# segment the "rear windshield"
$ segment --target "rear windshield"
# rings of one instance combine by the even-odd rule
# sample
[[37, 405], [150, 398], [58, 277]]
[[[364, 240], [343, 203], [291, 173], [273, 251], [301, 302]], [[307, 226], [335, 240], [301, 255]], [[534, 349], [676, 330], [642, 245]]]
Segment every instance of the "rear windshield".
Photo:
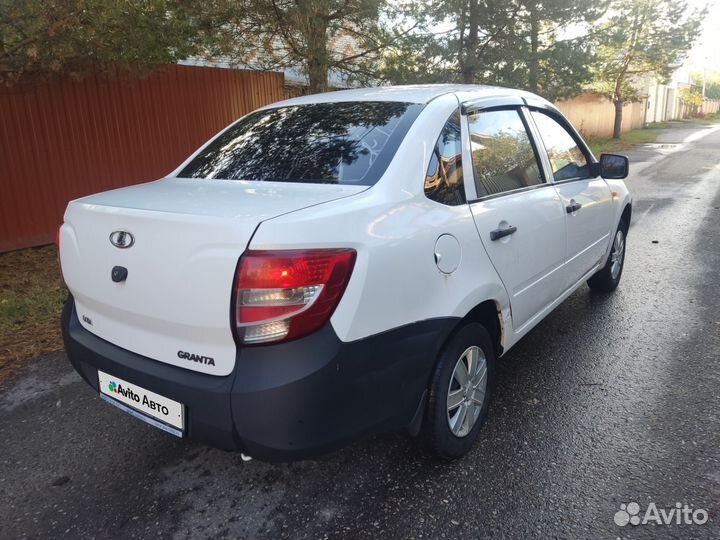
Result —
[[221, 134], [196, 156], [177, 176], [184, 178], [191, 178], [308, 183], [327, 183], [349, 185], [373, 185], [383, 174], [412, 123], [422, 109], [422, 105], [399, 102], [343, 102], [299, 105], [257, 111], [240, 120]]

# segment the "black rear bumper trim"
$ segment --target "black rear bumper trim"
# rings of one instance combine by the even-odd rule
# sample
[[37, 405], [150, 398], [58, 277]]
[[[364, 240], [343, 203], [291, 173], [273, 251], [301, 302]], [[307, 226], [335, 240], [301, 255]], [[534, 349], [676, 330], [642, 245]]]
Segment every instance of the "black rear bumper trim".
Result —
[[282, 344], [239, 348], [233, 373], [222, 377], [208, 375], [166, 364], [131, 352], [103, 340], [80, 325], [71, 297], [63, 310], [62, 326], [67, 355], [75, 368], [94, 390], [98, 391], [98, 369], [184, 404], [186, 412], [186, 437], [218, 448], [239, 450], [264, 461], [288, 461], [313, 457], [332, 450], [368, 434], [403, 429], [418, 422], [418, 408], [428, 384], [440, 348], [460, 319], [444, 318], [422, 321], [350, 343], [340, 341], [330, 324], [304, 338]]

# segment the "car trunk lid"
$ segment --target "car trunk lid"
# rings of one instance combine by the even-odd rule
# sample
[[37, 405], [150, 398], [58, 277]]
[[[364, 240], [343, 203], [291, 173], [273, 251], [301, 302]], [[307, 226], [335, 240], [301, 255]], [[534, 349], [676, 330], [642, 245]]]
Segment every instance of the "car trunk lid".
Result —
[[87, 330], [111, 343], [146, 357], [200, 372], [222, 376], [231, 373], [235, 363], [236, 348], [231, 327], [231, 304], [233, 281], [238, 260], [259, 224], [266, 219], [361, 192], [366, 186], [347, 186], [185, 179], [172, 178], [103, 193], [69, 203], [60, 235], [60, 254], [63, 276], [74, 298], [80, 322]]

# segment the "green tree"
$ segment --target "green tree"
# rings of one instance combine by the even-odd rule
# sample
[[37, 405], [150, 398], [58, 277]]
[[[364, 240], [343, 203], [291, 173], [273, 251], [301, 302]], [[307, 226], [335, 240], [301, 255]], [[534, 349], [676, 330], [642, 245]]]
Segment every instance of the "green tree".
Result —
[[[583, 84], [589, 81], [591, 77], [590, 68], [591, 52], [585, 36], [567, 40], [557, 40], [558, 32], [571, 24], [580, 25], [594, 21], [604, 13], [607, 8], [607, 0], [521, 0], [522, 9], [519, 11], [517, 24], [520, 28], [520, 41], [518, 45], [527, 60], [527, 81], [526, 86], [531, 92], [549, 94], [551, 98], [564, 97], [579, 93]], [[558, 67], [563, 74], [558, 74]]]
[[205, 8], [213, 2], [204, 2], [204, 10], [191, 2], [167, 0], [141, 0], [130, 2], [107, 0], [0, 0], [0, 77], [6, 80], [16, 80], [28, 73], [84, 74], [121, 68], [137, 70], [148, 69], [159, 64], [174, 63], [202, 50], [214, 23], [204, 14], [212, 11]]
[[680, 90], [679, 95], [680, 101], [687, 106], [692, 109], [692, 112], [698, 112], [702, 108], [703, 102], [703, 97], [701, 91], [696, 88], [684, 88]]
[[222, 31], [226, 35], [211, 52], [215, 54], [229, 57], [233, 63], [270, 68], [297, 68], [304, 72], [308, 80], [310, 92], [320, 92], [328, 89], [328, 77], [331, 71], [345, 75], [348, 79], [365, 80], [376, 78], [380, 55], [407, 32], [381, 23], [389, 9], [386, 0], [225, 0], [226, 23]]
[[420, 21], [418, 29], [404, 40], [406, 46], [393, 49], [388, 60], [383, 67], [383, 76], [394, 82], [433, 82], [438, 79], [468, 83], [484, 83], [523, 88], [539, 93], [550, 99], [570, 97], [581, 92], [583, 85], [591, 80], [592, 55], [586, 35], [569, 38], [558, 39], [566, 26], [574, 24], [580, 29], [587, 30], [588, 22], [598, 17], [605, 8], [605, 3], [592, 0], [433, 0], [429, 2], [409, 4], [405, 16]]
[[512, 27], [514, 16], [519, 8], [516, 3], [499, 0], [431, 0], [427, 2], [404, 3], [399, 11], [413, 31], [406, 34], [384, 55], [381, 76], [386, 80], [396, 83], [437, 81], [473, 83], [482, 82], [485, 70], [499, 64], [503, 55], [502, 48]]
[[702, 92], [703, 82], [703, 78], [705, 81], [705, 97], [708, 99], [720, 99], [720, 72], [712, 70], [707, 70], [703, 76], [703, 72], [696, 73], [692, 73], [691, 77], [694, 88]]
[[611, 16], [601, 25], [597, 40], [598, 60], [595, 86], [613, 101], [615, 108], [613, 137], [617, 139], [621, 134], [623, 104], [633, 97], [632, 79], [644, 75], [653, 75], [661, 79], [669, 78], [678, 61], [690, 48], [697, 34], [704, 12], [690, 10], [685, 2], [674, 0], [615, 0], [611, 8]]

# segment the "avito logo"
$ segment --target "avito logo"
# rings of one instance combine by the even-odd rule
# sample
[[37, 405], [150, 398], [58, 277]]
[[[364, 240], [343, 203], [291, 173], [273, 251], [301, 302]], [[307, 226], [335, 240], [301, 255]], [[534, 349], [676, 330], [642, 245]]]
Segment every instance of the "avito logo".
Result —
[[624, 503], [620, 505], [620, 510], [615, 513], [614, 520], [617, 525], [622, 527], [629, 524], [634, 526], [650, 524], [659, 525], [703, 525], [708, 521], [709, 517], [708, 510], [701, 508], [694, 508], [685, 503], [676, 502], [674, 508], [658, 508], [655, 502], [650, 502], [644, 514], [642, 514], [640, 505], [636, 502], [631, 502], [627, 504]]
[[146, 394], [143, 394], [142, 398], [130, 388], [125, 388], [120, 384], [119, 384], [114, 381], [109, 381], [108, 388], [110, 392], [120, 395], [137, 403], [142, 403], [142, 405], [154, 411], [161, 412], [164, 416], [169, 416], [169, 409], [164, 405], [151, 399], [150, 400]]
[[122, 384], [119, 384], [114, 381], [111, 381], [108, 386], [110, 391], [116, 394], [121, 395], [126, 398], [130, 399], [138, 403], [141, 401], [140, 396], [136, 393], [131, 390], [133, 389], [123, 387]]

